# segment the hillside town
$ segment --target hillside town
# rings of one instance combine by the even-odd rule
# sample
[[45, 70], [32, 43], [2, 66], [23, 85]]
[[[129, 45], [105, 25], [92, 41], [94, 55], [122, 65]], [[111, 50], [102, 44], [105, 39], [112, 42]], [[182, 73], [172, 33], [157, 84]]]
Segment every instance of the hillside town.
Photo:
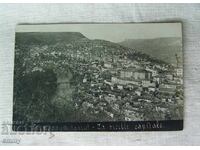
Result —
[[[101, 116], [101, 120], [114, 121], [119, 121], [123, 120], [127, 121], [144, 120], [165, 120], [180, 119], [182, 116], [183, 96], [183, 69], [178, 65], [174, 67], [165, 64], [154, 64], [151, 62], [143, 59], [137, 60], [130, 60], [126, 55], [121, 56], [99, 57], [92, 60], [87, 66], [88, 70], [83, 73], [83, 70], [78, 70], [84, 74], [80, 84], [76, 85], [76, 90], [74, 94], [73, 102], [75, 102], [75, 108], [77, 109], [87, 116], [89, 121], [97, 120], [98, 121]], [[78, 58], [82, 60], [82, 57]]]
[[[49, 100], [50, 106], [56, 106], [59, 100], [61, 96], [61, 107], [68, 103], [72, 104], [74, 114], [72, 116], [78, 116], [76, 121], [136, 121], [159, 120], [177, 120], [183, 118], [183, 69], [178, 60], [176, 66], [169, 64], [156, 61], [144, 55], [144, 56], [131, 49], [125, 48], [116, 44], [103, 41], [88, 41], [86, 38], [81, 41], [69, 44], [58, 43], [53, 45], [39, 45], [28, 46], [29, 50], [27, 56], [23, 58], [23, 64], [20, 65], [25, 69], [22, 75], [30, 74], [34, 72], [44, 72], [45, 69], [51, 69], [57, 76], [57, 90], [53, 99]], [[18, 56], [18, 48], [16, 48], [16, 58], [21, 56]], [[67, 117], [65, 113], [62, 117]], [[58, 110], [61, 110], [60, 106]]]

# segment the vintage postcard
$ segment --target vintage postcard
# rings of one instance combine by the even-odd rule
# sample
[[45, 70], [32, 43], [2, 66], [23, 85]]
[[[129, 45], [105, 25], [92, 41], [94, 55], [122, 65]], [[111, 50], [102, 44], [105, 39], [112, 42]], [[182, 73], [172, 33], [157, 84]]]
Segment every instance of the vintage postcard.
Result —
[[181, 23], [137, 23], [88, 24], [80, 23], [78, 24], [55, 24], [33, 25], [18, 25], [16, 28], [15, 51], [14, 86], [13, 109], [13, 130], [16, 131], [170, 131], [183, 129], [183, 109], [184, 103], [183, 80], [183, 63], [182, 40], [182, 27]]

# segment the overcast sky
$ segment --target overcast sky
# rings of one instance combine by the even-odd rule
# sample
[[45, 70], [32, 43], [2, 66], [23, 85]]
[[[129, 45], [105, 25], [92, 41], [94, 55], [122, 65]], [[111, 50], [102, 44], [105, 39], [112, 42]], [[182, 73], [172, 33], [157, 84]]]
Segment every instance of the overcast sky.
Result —
[[134, 23], [132, 24], [62, 24], [40, 25], [18, 25], [16, 28], [16, 32], [80, 32], [88, 38], [91, 39], [102, 39], [114, 42], [120, 42], [126, 39], [146, 39], [150, 38], [167, 37], [181, 37], [182, 35], [181, 23], [148, 23], [138, 24]]

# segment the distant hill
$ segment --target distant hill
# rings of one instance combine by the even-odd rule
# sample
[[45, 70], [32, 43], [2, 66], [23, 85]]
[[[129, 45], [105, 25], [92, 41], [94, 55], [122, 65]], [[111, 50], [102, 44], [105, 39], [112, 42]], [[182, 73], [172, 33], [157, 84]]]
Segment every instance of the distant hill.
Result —
[[59, 42], [62, 42], [69, 43], [73, 41], [82, 39], [87, 38], [84, 35], [79, 32], [25, 32], [17, 32], [16, 35], [16, 43], [19, 45], [51, 45], [55, 44]]
[[176, 54], [180, 57], [180, 61], [182, 64], [182, 43], [181, 38], [175, 37], [168, 37], [170, 38], [165, 38], [147, 39], [128, 39], [117, 44], [119, 44], [126, 47], [131, 48], [139, 52], [141, 52], [149, 55], [154, 58], [159, 59], [171, 64], [176, 65], [176, 59], [175, 54]]

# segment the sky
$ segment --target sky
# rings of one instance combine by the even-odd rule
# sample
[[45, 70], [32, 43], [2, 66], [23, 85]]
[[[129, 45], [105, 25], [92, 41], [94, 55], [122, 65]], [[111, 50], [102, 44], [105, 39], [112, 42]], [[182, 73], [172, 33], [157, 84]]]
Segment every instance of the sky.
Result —
[[147, 39], [163, 37], [182, 37], [182, 27], [181, 23], [132, 23], [120, 24], [116, 24], [112, 23], [114, 24], [54, 24], [32, 25], [17, 25], [16, 30], [16, 32], [79, 32], [83, 34], [85, 36], [90, 39], [101, 39], [110, 41], [118, 43], [127, 39]]

